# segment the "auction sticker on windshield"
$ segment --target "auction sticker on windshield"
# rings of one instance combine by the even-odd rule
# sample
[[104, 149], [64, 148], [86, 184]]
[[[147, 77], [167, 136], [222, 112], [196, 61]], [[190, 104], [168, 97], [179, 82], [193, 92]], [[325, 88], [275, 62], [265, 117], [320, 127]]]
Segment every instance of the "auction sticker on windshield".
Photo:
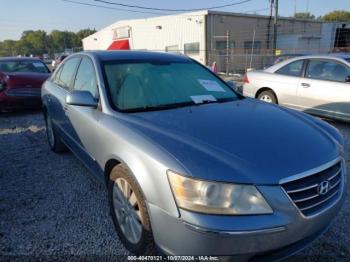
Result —
[[198, 81], [207, 91], [224, 92], [226, 91], [217, 83], [218, 82], [212, 80], [208, 80], [198, 79]]

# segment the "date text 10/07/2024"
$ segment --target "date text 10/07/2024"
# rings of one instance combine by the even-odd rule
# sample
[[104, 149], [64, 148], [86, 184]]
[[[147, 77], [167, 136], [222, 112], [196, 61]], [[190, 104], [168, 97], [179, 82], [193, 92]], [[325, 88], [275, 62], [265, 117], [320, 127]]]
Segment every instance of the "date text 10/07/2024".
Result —
[[128, 261], [218, 261], [219, 259], [219, 257], [215, 256], [163, 256], [159, 255], [161, 256], [128, 256]]

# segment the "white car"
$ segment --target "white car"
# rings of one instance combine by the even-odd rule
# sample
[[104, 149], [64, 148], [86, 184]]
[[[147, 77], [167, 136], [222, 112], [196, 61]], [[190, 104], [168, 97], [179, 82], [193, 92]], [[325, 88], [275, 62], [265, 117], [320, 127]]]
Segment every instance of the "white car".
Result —
[[334, 55], [304, 56], [286, 60], [262, 71], [253, 71], [249, 72], [244, 76], [243, 95], [259, 99], [270, 103], [274, 103], [310, 113], [316, 115], [340, 120], [350, 122], [350, 55], [340, 54]]

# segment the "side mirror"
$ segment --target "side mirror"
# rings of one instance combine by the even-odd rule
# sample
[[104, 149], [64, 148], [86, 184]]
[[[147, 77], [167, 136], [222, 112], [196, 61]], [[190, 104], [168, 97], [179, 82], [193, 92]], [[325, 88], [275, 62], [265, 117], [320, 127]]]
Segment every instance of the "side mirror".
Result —
[[346, 84], [347, 83], [350, 83], [350, 76], [347, 76], [345, 79]]
[[243, 91], [242, 87], [243, 89], [242, 85], [238, 85], [232, 80], [228, 80], [230, 81], [226, 81], [227, 85], [229, 85], [231, 89], [238, 93], [238, 94], [243, 95]]
[[98, 102], [89, 91], [80, 91], [74, 90], [76, 91], [73, 91], [67, 95], [65, 100], [66, 104], [70, 105], [79, 106], [89, 107], [96, 108], [98, 107]]

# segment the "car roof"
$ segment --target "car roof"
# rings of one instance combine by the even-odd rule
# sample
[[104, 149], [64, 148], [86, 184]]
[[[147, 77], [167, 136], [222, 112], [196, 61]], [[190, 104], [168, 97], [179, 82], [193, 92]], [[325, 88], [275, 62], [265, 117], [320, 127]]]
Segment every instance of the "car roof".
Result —
[[331, 53], [329, 54], [323, 54], [315, 55], [311, 55], [301, 56], [305, 59], [306, 58], [326, 58], [324, 59], [331, 58], [337, 58], [341, 59], [350, 58], [350, 54], [342, 53]]
[[350, 59], [350, 54], [340, 53], [331, 53], [329, 54], [310, 55], [300, 56], [294, 57], [283, 61], [272, 66], [264, 70], [266, 72], [274, 72], [284, 66], [292, 62], [303, 59], [331, 59], [347, 63], [348, 64], [350, 63], [344, 59]]
[[85, 51], [80, 54], [89, 54], [97, 58], [102, 61], [137, 60], [147, 60], [163, 62], [188, 62], [193, 60], [188, 57], [183, 55], [172, 53], [161, 52], [147, 51], [125, 51], [119, 50], [121, 51]]
[[29, 57], [0, 57], [0, 61], [42, 61], [39, 58]]

